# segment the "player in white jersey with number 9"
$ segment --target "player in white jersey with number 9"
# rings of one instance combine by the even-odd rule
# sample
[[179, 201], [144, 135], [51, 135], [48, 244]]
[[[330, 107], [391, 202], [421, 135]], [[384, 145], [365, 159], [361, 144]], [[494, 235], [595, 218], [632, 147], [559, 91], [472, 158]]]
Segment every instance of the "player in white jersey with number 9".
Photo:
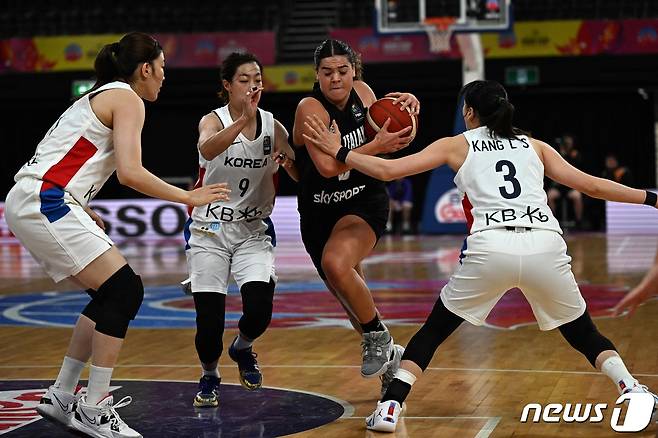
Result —
[[[200, 205], [227, 199], [226, 184], [216, 184], [192, 191], [186, 191], [165, 183], [142, 166], [140, 137], [144, 121], [144, 100], [155, 101], [164, 80], [164, 56], [160, 44], [149, 35], [134, 32], [124, 36], [120, 41], [103, 47], [95, 60], [97, 82], [90, 91], [71, 105], [53, 125], [39, 144], [34, 155], [15, 175], [16, 184], [6, 197], [5, 216], [10, 229], [56, 282], [69, 278], [89, 289], [92, 300], [83, 310], [77, 322], [57, 380], [48, 390], [37, 409], [40, 414], [95, 437], [119, 438], [142, 436], [121, 420], [114, 409], [129, 404], [129, 396], [116, 404], [108, 393], [111, 375], [130, 322], [138, 312], [143, 296], [143, 284], [104, 231], [103, 220], [87, 206], [89, 202], [115, 170], [121, 183], [149, 196], [190, 205]], [[82, 398], [76, 387], [82, 370], [91, 356], [91, 363], [87, 394]]]
[[[656, 206], [656, 195], [583, 173], [569, 164], [548, 144], [530, 137], [512, 125], [514, 108], [508, 100], [506, 90], [495, 81], [474, 81], [464, 86], [460, 94], [464, 99], [463, 112], [467, 132], [453, 137], [439, 139], [420, 152], [400, 159], [389, 160], [341, 151], [347, 165], [376, 178], [391, 180], [429, 170], [447, 163], [456, 173], [455, 183], [464, 196], [463, 203], [470, 230], [461, 257], [461, 264], [445, 286], [426, 322], [409, 342], [393, 381], [372, 414], [365, 420], [368, 429], [391, 432], [395, 430], [402, 404], [416, 379], [425, 370], [439, 345], [465, 320], [475, 325], [482, 325], [490, 311], [508, 289], [519, 287], [529, 302], [541, 330], [558, 328], [567, 341], [613, 381], [619, 392], [649, 392], [629, 373], [611, 341], [600, 333], [592, 321], [571, 270], [570, 258], [558, 224], [548, 207], [543, 185], [543, 175], [590, 196], [607, 200]], [[334, 156], [340, 151], [340, 137], [326, 129], [317, 119], [309, 118], [314, 132], [307, 138]]]
[[235, 189], [230, 202], [214, 203], [194, 208], [187, 224], [185, 236], [191, 289], [195, 303], [197, 328], [195, 343], [203, 372], [194, 401], [196, 407], [217, 407], [220, 381], [217, 365], [223, 348], [222, 337], [224, 330], [226, 294], [231, 273], [237, 283], [242, 297], [243, 313], [238, 325], [240, 332], [228, 349], [229, 356], [238, 363], [241, 385], [250, 390], [259, 388], [263, 381], [252, 347], [254, 340], [263, 334], [270, 323], [276, 278], [274, 266], [274, 248], [276, 241], [273, 224], [269, 217], [274, 206], [275, 188], [273, 178], [280, 164], [286, 169], [293, 179], [297, 179], [293, 149], [288, 145], [288, 132], [271, 114], [258, 108], [262, 90], [262, 65], [254, 55], [247, 53], [231, 53], [221, 65], [222, 90], [220, 96], [226, 104], [203, 117], [200, 122], [198, 144], [200, 168], [198, 187], [225, 180]]

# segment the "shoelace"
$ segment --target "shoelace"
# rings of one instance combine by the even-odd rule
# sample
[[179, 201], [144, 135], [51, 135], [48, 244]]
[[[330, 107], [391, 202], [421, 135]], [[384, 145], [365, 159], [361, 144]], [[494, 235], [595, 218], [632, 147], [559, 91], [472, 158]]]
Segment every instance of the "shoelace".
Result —
[[132, 402], [132, 396], [125, 396], [118, 402], [114, 404], [107, 407], [108, 412], [102, 414], [108, 416], [110, 420], [111, 425], [115, 425], [120, 430], [123, 426], [127, 426], [125, 422], [122, 420], [116, 411], [116, 409], [124, 407], [128, 405]]
[[364, 357], [368, 357], [372, 355], [381, 356], [383, 352], [382, 348], [378, 341], [380, 340], [374, 336], [370, 336], [364, 340], [362, 340], [361, 344], [363, 353], [362, 353]]
[[216, 389], [219, 384], [218, 380], [217, 382], [213, 379], [202, 379], [200, 382], [200, 390], [202, 394], [209, 394]]
[[243, 368], [252, 368], [245, 371], [258, 371], [258, 367], [256, 359], [258, 355], [252, 351], [242, 350], [238, 350], [238, 359], [239, 365]]

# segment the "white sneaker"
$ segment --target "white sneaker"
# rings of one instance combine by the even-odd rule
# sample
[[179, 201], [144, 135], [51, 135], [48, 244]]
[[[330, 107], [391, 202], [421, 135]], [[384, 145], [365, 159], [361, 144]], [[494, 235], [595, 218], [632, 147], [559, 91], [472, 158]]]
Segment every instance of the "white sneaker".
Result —
[[35, 409], [40, 415], [48, 420], [61, 423], [67, 427], [70, 427], [71, 420], [75, 411], [77, 403], [81, 395], [81, 386], [76, 386], [74, 394], [67, 393], [51, 385], [40, 401], [40, 403]]
[[124, 397], [115, 405], [113, 405], [113, 396], [109, 395], [97, 404], [86, 404], [86, 397], [82, 397], [78, 403], [74, 416], [71, 420], [71, 426], [75, 429], [95, 438], [142, 438], [142, 435], [131, 428], [121, 419], [115, 409], [126, 406], [131, 403], [132, 399], [130, 396]]
[[402, 409], [400, 404], [396, 401], [388, 400], [390, 401], [378, 402], [377, 407], [373, 413], [366, 418], [366, 425], [367, 429], [383, 432], [394, 432], [396, 428]]
[[652, 416], [652, 422], [658, 421], [658, 395], [650, 391], [646, 385], [643, 385], [636, 381], [633, 386], [626, 389], [622, 391], [623, 394], [630, 393], [647, 393], [652, 395], [654, 399], [654, 406]]

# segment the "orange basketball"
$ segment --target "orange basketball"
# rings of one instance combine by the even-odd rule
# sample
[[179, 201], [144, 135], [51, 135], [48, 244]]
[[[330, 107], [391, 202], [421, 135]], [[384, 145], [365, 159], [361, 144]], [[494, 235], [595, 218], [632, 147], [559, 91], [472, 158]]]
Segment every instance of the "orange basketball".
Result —
[[396, 132], [409, 126], [413, 127], [410, 133], [412, 139], [416, 135], [418, 124], [417, 116], [412, 114], [408, 106], [404, 111], [400, 111], [400, 104], [393, 104], [394, 98], [390, 97], [384, 97], [373, 103], [368, 109], [365, 126], [366, 135], [368, 139], [373, 139], [388, 118], [392, 120], [387, 128], [388, 132]]

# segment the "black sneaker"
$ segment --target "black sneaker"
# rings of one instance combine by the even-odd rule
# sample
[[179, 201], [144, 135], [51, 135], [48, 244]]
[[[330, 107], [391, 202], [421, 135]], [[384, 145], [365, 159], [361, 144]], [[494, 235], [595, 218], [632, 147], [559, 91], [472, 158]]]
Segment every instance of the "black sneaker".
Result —
[[194, 399], [193, 405], [196, 407], [217, 407], [219, 403], [219, 387], [221, 380], [220, 378], [213, 376], [203, 376], [199, 382], [199, 390]]
[[235, 348], [234, 344], [236, 337], [232, 343], [228, 350], [229, 357], [238, 364], [241, 385], [249, 390], [254, 390], [260, 388], [262, 385], [262, 375], [259, 369], [256, 358], [257, 354], [253, 352], [251, 347], [239, 350]]

